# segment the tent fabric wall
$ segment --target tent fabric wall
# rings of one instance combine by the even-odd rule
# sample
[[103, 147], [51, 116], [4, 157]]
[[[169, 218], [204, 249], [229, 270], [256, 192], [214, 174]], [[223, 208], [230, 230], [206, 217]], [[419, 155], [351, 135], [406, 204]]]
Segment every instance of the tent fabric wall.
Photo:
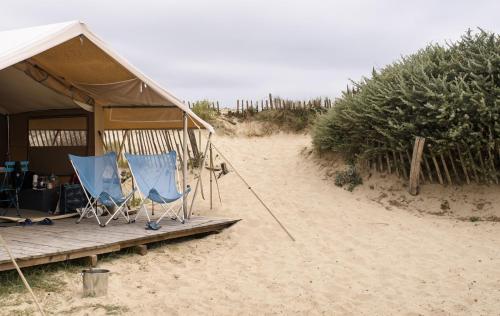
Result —
[[[145, 129], [183, 129], [183, 114], [174, 107], [143, 107], [139, 110], [135, 107], [127, 108], [121, 107], [105, 108], [103, 110], [104, 118], [104, 128], [107, 130]], [[188, 122], [188, 128], [195, 128], [199, 127], [190, 120]]]
[[29, 149], [30, 170], [37, 174], [54, 174], [58, 176], [71, 176], [74, 172], [73, 168], [68, 158], [68, 154], [83, 156], [88, 155], [88, 148], [84, 146], [66, 146], [62, 147], [33, 147]]
[[53, 75], [49, 73], [41, 67], [29, 60], [15, 64], [13, 67], [22, 71], [31, 78], [35, 81], [52, 90], [69, 98], [76, 103], [77, 102], [81, 102], [91, 106], [95, 104], [95, 100], [90, 96], [84, 92], [69, 83], [65, 80], [59, 77]]
[[161, 96], [141, 82], [138, 78], [135, 78], [124, 81], [105, 84], [95, 84], [73, 83], [73, 86], [86, 93], [95, 99], [98, 104], [105, 106], [112, 105], [116, 106], [121, 105], [127, 106], [132, 105], [149, 105], [156, 106], [161, 105], [174, 107], [179, 112], [177, 108], [171, 103], [164, 100]]
[[[10, 115], [10, 146], [11, 160], [29, 160], [29, 146], [28, 135], [29, 123], [31, 119], [45, 119], [82, 117], [86, 119], [88, 123], [88, 127], [89, 131], [93, 131], [93, 121], [92, 114], [82, 109], [67, 109], [65, 110], [56, 110], [33, 112], [23, 113], [12, 115]], [[87, 138], [88, 140], [86, 152], [91, 155], [94, 153], [94, 141], [93, 134], [89, 132]], [[50, 160], [50, 156], [47, 156], [47, 160]], [[57, 125], [52, 127], [56, 129]]]
[[52, 73], [57, 74], [65, 74], [64, 78], [70, 82], [105, 84], [115, 82], [119, 82], [134, 79], [136, 76], [100, 48], [90, 40], [84, 34], [72, 38], [33, 57], [34, 62], [46, 68]]
[[21, 71], [13, 67], [8, 68], [0, 71], [0, 109], [5, 114], [13, 114], [48, 109], [57, 109], [80, 108], [70, 98], [54, 91], [37, 82]]
[[[13, 65], [28, 60], [41, 69], [70, 85], [77, 86], [93, 96], [97, 104], [101, 98], [105, 103], [99, 105], [154, 105], [175, 106], [180, 113], [185, 112], [201, 127], [213, 132], [213, 127], [201, 119], [178, 99], [151, 79], [147, 77], [123, 58], [114, 52], [82, 23], [78, 21], [73, 21], [39, 27], [10, 31], [0, 32], [0, 72]], [[46, 105], [40, 106], [37, 110], [50, 109], [61, 105], [52, 103], [52, 107]], [[10, 100], [8, 109], [4, 107], [4, 112], [10, 113], [15, 100]], [[119, 94], [126, 95], [125, 99], [116, 96]], [[65, 109], [75, 105], [66, 104]]]
[[0, 155], [0, 164], [4, 165], [3, 164], [8, 158], [6, 154], [8, 152], [7, 128], [7, 117], [4, 115], [0, 115], [0, 153], [6, 153], [2, 155]]
[[81, 130], [88, 131], [88, 116], [67, 116], [65, 117], [60, 117], [38, 118], [29, 118], [28, 124], [29, 130], [49, 130], [53, 129], [58, 130]]

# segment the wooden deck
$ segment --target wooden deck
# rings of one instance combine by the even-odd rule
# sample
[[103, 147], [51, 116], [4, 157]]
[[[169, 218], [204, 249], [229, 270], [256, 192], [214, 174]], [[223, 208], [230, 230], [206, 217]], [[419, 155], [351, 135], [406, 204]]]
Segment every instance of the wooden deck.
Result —
[[[11, 249], [20, 267], [24, 267], [85, 257], [96, 258], [95, 255], [117, 251], [126, 248], [144, 245], [155, 242], [189, 236], [218, 231], [230, 226], [239, 220], [204, 217], [193, 217], [184, 224], [166, 218], [162, 220], [160, 230], [154, 231], [145, 229], [145, 220], [140, 220], [132, 224], [127, 224], [122, 218], [112, 222], [103, 228], [99, 227], [94, 219], [85, 219], [79, 224], [75, 224], [75, 218], [58, 220], [51, 226], [36, 225], [30, 226], [16, 226], [0, 228], [0, 233], [4, 238]], [[14, 269], [9, 257], [4, 248], [0, 246], [0, 271]]]

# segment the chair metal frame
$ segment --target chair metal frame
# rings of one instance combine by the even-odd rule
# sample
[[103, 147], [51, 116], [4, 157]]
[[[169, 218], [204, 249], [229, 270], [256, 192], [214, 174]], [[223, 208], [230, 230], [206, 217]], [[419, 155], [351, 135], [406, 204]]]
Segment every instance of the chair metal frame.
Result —
[[[163, 214], [155, 221], [158, 224], [166, 215], [170, 214], [171, 220], [177, 220], [183, 224], [185, 223], [185, 219], [183, 215], [179, 216], [182, 210], [183, 205], [181, 204], [177, 206], [174, 204], [178, 204], [178, 202], [183, 200], [182, 198], [178, 198], [177, 200], [170, 202], [165, 201], [159, 194], [159, 197], [163, 203], [158, 203], [163, 210]], [[148, 195], [145, 195], [141, 188], [138, 188], [139, 193], [141, 201], [136, 215], [132, 222], [135, 222], [143, 211], [146, 215], [148, 222], [151, 222], [151, 219], [146, 208], [145, 203], [148, 198]], [[132, 167], [129, 161], [129, 168], [134, 179], [137, 179], [135, 175]], [[184, 198], [190, 192], [183, 192]], [[178, 183], [176, 183], [177, 190], [179, 191]], [[175, 168], [175, 172], [177, 172], [177, 168]], [[165, 206], [169, 204], [172, 206]], [[176, 212], [174, 209], [177, 207]], [[137, 180], [135, 181], [137, 184]]]
[[[80, 216], [75, 223], [80, 223], [82, 219], [86, 216], [88, 212], [92, 213], [101, 227], [105, 227], [119, 213], [124, 217], [127, 223], [131, 223], [130, 216], [128, 213], [128, 207], [124, 213], [123, 209], [126, 207], [128, 202], [133, 195], [134, 190], [126, 196], [124, 201], [119, 206], [116, 202], [110, 195], [105, 192], [101, 192], [100, 196], [96, 198], [89, 196], [88, 190], [84, 186], [79, 173], [72, 160], [70, 159], [72, 166], [83, 189], [85, 195], [88, 201], [84, 209], [80, 212]], [[105, 223], [102, 224], [96, 211], [97, 205], [103, 194], [107, 195], [106, 197], [111, 200], [114, 205], [116, 209], [114, 213], [110, 211], [107, 205], [101, 202], [100, 206], [105, 208], [106, 211], [111, 215]], [[116, 170], [118, 170], [118, 167], [116, 163]]]

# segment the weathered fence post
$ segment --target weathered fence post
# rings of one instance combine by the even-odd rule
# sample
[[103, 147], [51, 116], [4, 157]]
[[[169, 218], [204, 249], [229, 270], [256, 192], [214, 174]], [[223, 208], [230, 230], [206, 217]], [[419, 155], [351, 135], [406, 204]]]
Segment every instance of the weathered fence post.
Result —
[[421, 170], [421, 164], [423, 151], [425, 142], [425, 138], [421, 137], [416, 137], [414, 146], [413, 151], [410, 173], [409, 182], [409, 193], [412, 195], [416, 195], [418, 194], [420, 174]]

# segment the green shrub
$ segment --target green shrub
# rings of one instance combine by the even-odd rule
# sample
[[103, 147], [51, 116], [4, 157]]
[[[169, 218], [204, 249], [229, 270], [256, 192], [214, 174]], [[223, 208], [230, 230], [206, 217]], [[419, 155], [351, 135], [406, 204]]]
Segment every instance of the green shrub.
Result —
[[432, 44], [412, 55], [404, 57], [379, 71], [373, 70], [371, 78], [364, 78], [358, 82], [353, 82], [353, 89], [344, 91], [332, 109], [318, 119], [313, 130], [313, 144], [319, 151], [334, 151], [343, 153], [349, 159], [367, 158], [388, 146], [395, 150], [406, 150], [413, 144], [415, 136], [425, 136], [436, 153], [445, 151], [459, 143], [466, 147], [474, 150], [486, 148], [493, 148], [500, 143], [500, 38], [498, 34], [483, 31], [473, 32], [469, 30], [459, 41], [442, 46], [437, 44]]
[[218, 114], [216, 110], [212, 108], [211, 103], [207, 100], [201, 100], [203, 101], [198, 101], [193, 104], [192, 111], [205, 121], [210, 122], [214, 122]]
[[363, 183], [361, 177], [354, 166], [350, 165], [346, 170], [336, 172], [335, 177], [335, 185], [341, 187], [347, 185], [347, 190], [351, 192], [353, 191], [355, 187]]

